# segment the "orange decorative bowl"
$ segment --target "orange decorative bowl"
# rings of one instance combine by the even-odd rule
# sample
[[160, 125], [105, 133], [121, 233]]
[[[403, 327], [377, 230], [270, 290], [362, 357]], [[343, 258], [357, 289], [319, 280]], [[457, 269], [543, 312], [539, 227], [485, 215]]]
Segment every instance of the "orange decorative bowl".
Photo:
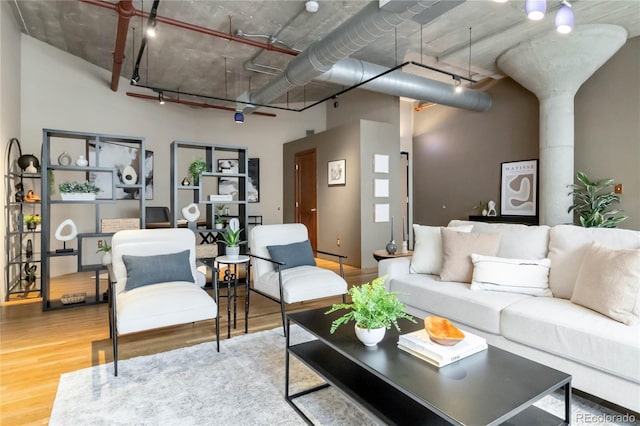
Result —
[[465, 336], [463, 332], [453, 325], [448, 319], [435, 316], [427, 316], [424, 320], [425, 329], [432, 341], [438, 344], [446, 346], [452, 346], [463, 340]]

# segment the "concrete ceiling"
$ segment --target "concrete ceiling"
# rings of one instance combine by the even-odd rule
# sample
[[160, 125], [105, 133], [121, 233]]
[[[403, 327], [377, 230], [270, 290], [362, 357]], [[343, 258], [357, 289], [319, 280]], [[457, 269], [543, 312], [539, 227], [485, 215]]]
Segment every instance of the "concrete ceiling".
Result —
[[[471, 26], [471, 77], [478, 81], [488, 78], [500, 79], [505, 75], [497, 68], [496, 57], [518, 43], [554, 29], [554, 14], [560, 6], [560, 1], [548, 1], [548, 11], [543, 21], [534, 22], [526, 19], [523, 0], [511, 0], [505, 4], [487, 0], [468, 0], [427, 24], [409, 21], [378, 41], [354, 54], [354, 58], [389, 67], [411, 60], [464, 76], [469, 77], [469, 39]], [[245, 91], [258, 89], [283, 70], [293, 56], [260, 48], [166, 24], [158, 23], [158, 37], [149, 40], [140, 67], [141, 84], [165, 89], [236, 100]], [[235, 35], [241, 30], [244, 38], [265, 43], [271, 41], [279, 48], [302, 51], [314, 42], [321, 39], [347, 19], [361, 10], [368, 2], [353, 0], [345, 1], [319, 0], [319, 9], [315, 14], [305, 11], [305, 1], [289, 0], [223, 1], [161, 0], [157, 12], [159, 16]], [[118, 1], [90, 0], [86, 1], [12, 0], [15, 17], [24, 33], [105, 69], [112, 71], [118, 15], [110, 6]], [[577, 24], [603, 23], [620, 25], [626, 29], [630, 38], [640, 34], [640, 0], [573, 0], [572, 4]], [[282, 105], [297, 102], [311, 103], [344, 89], [329, 83], [312, 83], [295, 89], [273, 101]], [[136, 15], [130, 21], [121, 76], [130, 79], [147, 19]], [[451, 83], [451, 76], [409, 66], [404, 71]], [[234, 104], [182, 95], [181, 99], [227, 106]], [[153, 1], [132, 1], [135, 9], [149, 12]], [[134, 91], [154, 95], [151, 91], [120, 86], [120, 91]], [[106, 80], [104, 90], [110, 90]]]

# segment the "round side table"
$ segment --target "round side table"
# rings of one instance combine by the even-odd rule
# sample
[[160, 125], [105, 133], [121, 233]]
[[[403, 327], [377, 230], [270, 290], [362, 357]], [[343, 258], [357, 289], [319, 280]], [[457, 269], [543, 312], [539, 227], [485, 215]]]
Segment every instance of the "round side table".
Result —
[[379, 261], [385, 259], [403, 257], [407, 257], [412, 256], [413, 252], [414, 251], [410, 250], [405, 253], [395, 252], [397, 253], [392, 254], [386, 253], [388, 252], [384, 249], [380, 249], [382, 250], [377, 250], [373, 252], [373, 256], [376, 261]]
[[[231, 322], [231, 302], [233, 298], [233, 327], [236, 328], [237, 289], [238, 281], [237, 266], [245, 264], [245, 333], [248, 333], [248, 321], [249, 299], [248, 295], [249, 291], [250, 267], [250, 257], [246, 255], [242, 255], [232, 258], [225, 255], [216, 257], [214, 262], [220, 265], [225, 265], [227, 266], [224, 272], [223, 281], [227, 287], [227, 295], [221, 297], [227, 297], [228, 331], [228, 338], [230, 338]], [[233, 284], [233, 293], [230, 291]]]

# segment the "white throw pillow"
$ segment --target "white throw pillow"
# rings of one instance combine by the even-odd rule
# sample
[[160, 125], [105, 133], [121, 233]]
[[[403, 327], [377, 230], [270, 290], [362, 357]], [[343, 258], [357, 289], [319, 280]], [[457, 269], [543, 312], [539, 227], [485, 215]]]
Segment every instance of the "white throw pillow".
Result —
[[552, 293], [549, 289], [549, 274], [551, 262], [548, 258], [536, 260], [514, 259], [480, 255], [473, 253], [471, 257], [474, 267], [471, 289], [497, 291], [526, 294], [534, 296], [541, 296], [552, 297]]
[[[440, 274], [443, 258], [441, 230], [440, 227], [413, 224], [414, 236], [414, 250], [411, 261], [410, 268], [410, 273]], [[459, 232], [470, 233], [474, 225], [467, 226], [463, 226], [448, 228]]]

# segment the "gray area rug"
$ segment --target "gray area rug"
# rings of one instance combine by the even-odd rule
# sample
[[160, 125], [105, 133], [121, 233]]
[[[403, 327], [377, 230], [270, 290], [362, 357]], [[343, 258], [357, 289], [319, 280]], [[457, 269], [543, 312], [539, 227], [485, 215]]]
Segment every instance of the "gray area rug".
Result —
[[[221, 341], [221, 352], [216, 354], [214, 342], [152, 355], [139, 357], [119, 362], [119, 377], [114, 377], [112, 363], [97, 366], [62, 375], [50, 419], [52, 425], [305, 425], [302, 420], [284, 399], [284, 352], [285, 342], [281, 327], [273, 330], [241, 336]], [[317, 425], [371, 425], [380, 423], [350, 403], [335, 389], [329, 388], [297, 399], [298, 404]], [[572, 424], [630, 424], [616, 418], [617, 413], [586, 400], [574, 396]], [[292, 357], [291, 384], [294, 392], [323, 382], [314, 373]], [[554, 394], [541, 399], [536, 405], [559, 416], [563, 414], [563, 396]], [[294, 325], [291, 338], [292, 344], [309, 340], [311, 336]]]

